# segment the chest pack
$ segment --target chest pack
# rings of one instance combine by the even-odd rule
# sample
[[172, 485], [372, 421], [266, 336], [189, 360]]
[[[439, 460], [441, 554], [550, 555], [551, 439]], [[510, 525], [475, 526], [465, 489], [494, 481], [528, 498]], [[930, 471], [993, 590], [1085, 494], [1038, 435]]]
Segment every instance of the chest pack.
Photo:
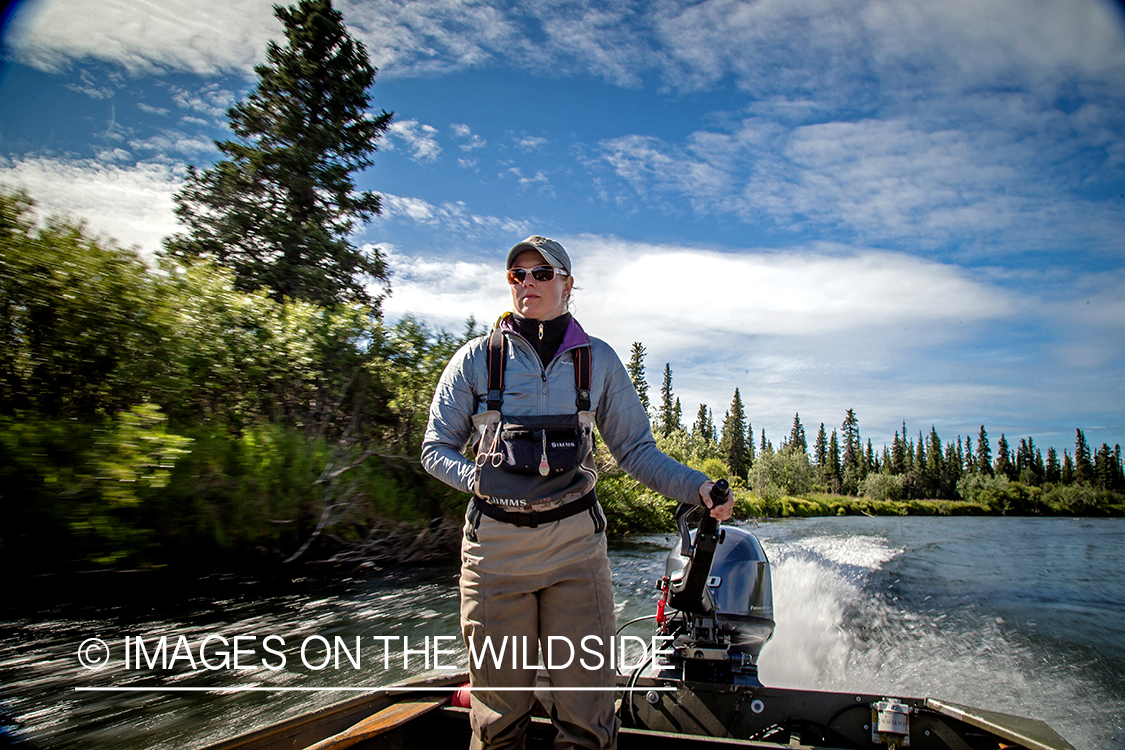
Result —
[[495, 505], [524, 508], [564, 503], [582, 496], [592, 489], [592, 483], [578, 481], [585, 468], [581, 465], [592, 447], [593, 417], [590, 411], [591, 353], [588, 345], [569, 350], [574, 362], [575, 412], [552, 415], [505, 416], [503, 410], [508, 340], [498, 327], [488, 338], [488, 387], [485, 399], [487, 411], [474, 416], [476, 463], [475, 495]]

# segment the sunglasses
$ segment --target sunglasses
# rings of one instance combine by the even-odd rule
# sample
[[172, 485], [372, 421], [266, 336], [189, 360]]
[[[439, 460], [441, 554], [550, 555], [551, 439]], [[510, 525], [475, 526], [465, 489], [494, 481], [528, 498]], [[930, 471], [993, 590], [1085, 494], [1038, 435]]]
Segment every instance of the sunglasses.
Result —
[[549, 266], [541, 266], [530, 269], [518, 268], [509, 269], [507, 273], [507, 278], [510, 285], [518, 285], [524, 283], [529, 273], [534, 281], [539, 282], [548, 282], [552, 280], [556, 273], [564, 277], [568, 275], [565, 271]]

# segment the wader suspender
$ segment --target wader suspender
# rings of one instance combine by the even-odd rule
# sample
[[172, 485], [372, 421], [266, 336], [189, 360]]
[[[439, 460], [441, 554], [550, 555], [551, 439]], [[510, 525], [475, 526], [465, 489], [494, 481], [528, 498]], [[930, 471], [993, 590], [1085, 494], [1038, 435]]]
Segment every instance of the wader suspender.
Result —
[[[488, 379], [487, 408], [491, 411], [500, 411], [503, 400], [504, 378], [506, 363], [506, 351], [507, 343], [501, 329], [497, 327], [490, 336], [488, 344]], [[574, 361], [576, 396], [577, 411], [590, 411], [591, 359], [590, 347], [587, 345], [571, 350]]]
[[[591, 510], [596, 504], [596, 493], [592, 490], [579, 499], [547, 511], [510, 512], [477, 497], [473, 498], [474, 506], [485, 516], [521, 527], [535, 528], [540, 524], [544, 524], [567, 518], [583, 511]], [[500, 411], [503, 401], [504, 375], [506, 364], [506, 339], [498, 326], [490, 336], [488, 344], [488, 377], [487, 408], [491, 411]], [[572, 350], [574, 362], [576, 394], [577, 411], [590, 411], [590, 388], [592, 376], [590, 346], [586, 345]], [[605, 526], [595, 518], [595, 525]]]

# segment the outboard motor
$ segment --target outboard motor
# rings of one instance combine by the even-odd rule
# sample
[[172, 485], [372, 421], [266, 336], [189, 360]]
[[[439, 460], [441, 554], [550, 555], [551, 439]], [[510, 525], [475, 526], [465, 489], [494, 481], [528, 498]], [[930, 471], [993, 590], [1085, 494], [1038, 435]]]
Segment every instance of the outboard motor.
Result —
[[[686, 680], [751, 685], [760, 685], [757, 676], [757, 662], [761, 649], [773, 634], [774, 626], [769, 562], [761, 545], [751, 532], [735, 527], [720, 528], [718, 522], [706, 514], [693, 534], [689, 534], [687, 515], [698, 506], [681, 505], [675, 514], [682, 542], [669, 553], [661, 586], [664, 593], [658, 607], [657, 622], [662, 634], [673, 636], [672, 648], [674, 656], [659, 668], [662, 673], [681, 671], [679, 677]], [[712, 491], [712, 503], [726, 502], [730, 488], [721, 480]], [[678, 611], [672, 615], [667, 608]]]

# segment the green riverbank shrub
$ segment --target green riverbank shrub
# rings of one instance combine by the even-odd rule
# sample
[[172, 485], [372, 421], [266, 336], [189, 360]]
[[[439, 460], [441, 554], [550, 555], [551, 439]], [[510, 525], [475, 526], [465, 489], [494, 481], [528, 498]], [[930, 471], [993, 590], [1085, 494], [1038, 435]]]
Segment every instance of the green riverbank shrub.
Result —
[[860, 492], [861, 496], [877, 501], [901, 501], [904, 496], [904, 481], [902, 476], [879, 472], [868, 474], [860, 484]]
[[967, 503], [984, 508], [990, 513], [1008, 515], [1047, 515], [1092, 516], [1122, 515], [1125, 502], [1120, 493], [1082, 483], [1066, 485], [1049, 483], [1041, 487], [1033, 486], [1001, 476], [976, 473], [962, 478], [958, 485], [958, 491]]
[[677, 504], [644, 487], [623, 472], [607, 476], [601, 476], [597, 486], [598, 499], [605, 513], [607, 522], [607, 537], [619, 538], [638, 533], [668, 533], [675, 530], [674, 513]]
[[1077, 485], [1049, 485], [1044, 488], [1041, 498], [1041, 503], [1055, 515], [1100, 516], [1125, 516], [1125, 498], [1119, 493], [1092, 487], [1086, 484]]
[[815, 475], [807, 454], [795, 446], [787, 446], [779, 451], [766, 451], [757, 457], [749, 471], [747, 483], [750, 488], [765, 497], [772, 498], [804, 496], [813, 489]]

